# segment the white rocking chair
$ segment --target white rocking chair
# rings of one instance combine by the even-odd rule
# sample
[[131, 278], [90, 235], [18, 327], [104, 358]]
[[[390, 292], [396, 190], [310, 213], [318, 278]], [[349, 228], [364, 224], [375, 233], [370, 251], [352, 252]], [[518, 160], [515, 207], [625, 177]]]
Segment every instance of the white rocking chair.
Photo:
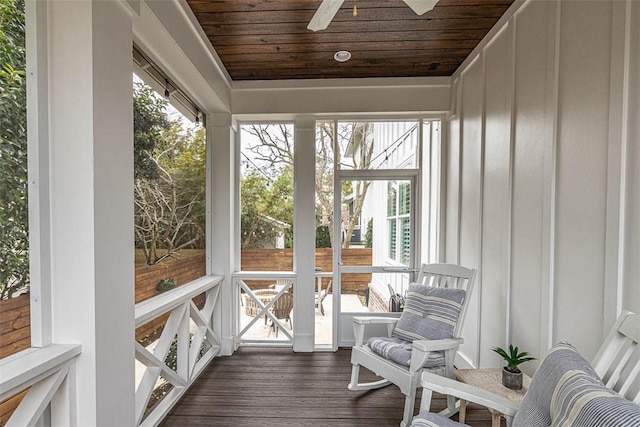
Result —
[[[434, 289], [457, 289], [465, 291], [459, 305], [459, 314], [452, 332], [452, 338], [427, 340], [417, 339], [413, 341], [410, 356], [409, 366], [405, 366], [375, 352], [364, 340], [366, 325], [387, 324], [387, 336], [391, 338], [399, 319], [384, 317], [354, 317], [355, 344], [352, 350], [351, 362], [352, 366], [351, 382], [348, 386], [349, 390], [367, 390], [379, 388], [392, 384], [397, 385], [406, 397], [403, 418], [400, 426], [409, 426], [413, 417], [416, 394], [422, 372], [427, 371], [453, 378], [453, 366], [456, 353], [463, 340], [459, 335], [477, 270], [449, 264], [423, 264], [417, 278], [417, 284]], [[361, 365], [383, 378], [380, 380], [368, 383], [358, 383]], [[455, 400], [451, 398], [443, 415], [450, 416], [456, 412]], [[420, 289], [411, 287], [404, 310], [410, 310], [411, 289]], [[424, 367], [431, 360], [436, 360], [439, 365], [432, 367]], [[427, 313], [418, 313], [419, 317], [427, 318]]]
[[[423, 391], [419, 417], [414, 420], [414, 426], [464, 425], [443, 419], [429, 412], [433, 392], [454, 396], [486, 407], [505, 417], [507, 426], [556, 425], [550, 414], [550, 396], [557, 396], [555, 404], [557, 417], [563, 417], [565, 411], [575, 410], [574, 416], [580, 420], [593, 420], [594, 411], [597, 415], [600, 426], [638, 425], [640, 408], [625, 412], [625, 417], [619, 417], [626, 400], [640, 405], [640, 315], [627, 311], [623, 311], [604, 340], [599, 350], [591, 362], [592, 370], [603, 381], [603, 387], [596, 386], [598, 379], [580, 382], [580, 376], [574, 372], [591, 370], [585, 368], [586, 361], [580, 363], [581, 356], [577, 355], [577, 350], [567, 351], [570, 345], [563, 343], [554, 346], [535, 373], [530, 387], [522, 402], [516, 402], [471, 385], [426, 373], [422, 377]], [[564, 347], [564, 353], [571, 356], [554, 357]], [[562, 386], [558, 385], [563, 378], [573, 378]], [[579, 411], [587, 411], [587, 407], [591, 409], [591, 417]], [[603, 388], [611, 390], [611, 394], [605, 392]], [[568, 387], [573, 387], [572, 391], [567, 391]], [[573, 401], [574, 406], [566, 402]], [[549, 419], [539, 420], [548, 416]], [[573, 373], [573, 377], [566, 374]]]

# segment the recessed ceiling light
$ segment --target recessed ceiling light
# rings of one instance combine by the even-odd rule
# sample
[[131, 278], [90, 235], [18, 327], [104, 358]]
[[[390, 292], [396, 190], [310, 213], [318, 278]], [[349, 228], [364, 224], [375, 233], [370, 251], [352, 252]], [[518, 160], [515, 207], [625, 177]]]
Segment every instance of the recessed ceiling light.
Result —
[[348, 51], [341, 50], [343, 51], [339, 51], [334, 54], [334, 59], [339, 62], [343, 62], [348, 61], [351, 57], [351, 53]]

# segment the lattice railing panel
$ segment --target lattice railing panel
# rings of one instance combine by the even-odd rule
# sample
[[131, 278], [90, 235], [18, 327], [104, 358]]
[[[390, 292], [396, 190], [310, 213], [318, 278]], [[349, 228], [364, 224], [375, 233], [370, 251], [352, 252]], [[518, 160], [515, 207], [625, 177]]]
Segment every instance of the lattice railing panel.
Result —
[[[205, 277], [140, 303], [136, 305], [136, 328], [169, 312], [169, 317], [157, 341], [146, 347], [136, 342], [136, 359], [144, 370], [136, 389], [136, 425], [147, 426], [157, 425], [195, 380], [205, 367], [220, 352], [220, 340], [214, 331], [212, 325], [213, 313], [220, 292], [221, 277]], [[158, 384], [170, 383], [170, 389], [162, 399], [150, 406], [149, 403]], [[175, 361], [175, 368], [168, 365], [168, 356], [171, 351], [175, 347], [175, 357], [169, 358]], [[200, 310], [193, 299], [204, 294], [204, 303]]]

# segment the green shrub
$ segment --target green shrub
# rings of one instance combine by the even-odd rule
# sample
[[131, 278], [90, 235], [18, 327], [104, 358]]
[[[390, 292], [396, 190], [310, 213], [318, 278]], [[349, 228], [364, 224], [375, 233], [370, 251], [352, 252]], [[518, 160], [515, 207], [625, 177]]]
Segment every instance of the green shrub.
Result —
[[330, 234], [328, 225], [319, 225], [316, 229], [316, 248], [331, 248]]
[[28, 291], [29, 287], [28, 203], [27, 192], [28, 183], [27, 164], [26, 72], [25, 25], [24, 0], [0, 0], [0, 191], [0, 299], [6, 299]]
[[372, 248], [373, 238], [373, 220], [374, 219], [370, 218], [367, 224], [367, 228], [365, 236], [365, 247], [368, 248]]
[[159, 282], [156, 287], [156, 289], [160, 292], [164, 292], [168, 291], [177, 287], [177, 282], [175, 279], [169, 278], [171, 279], [164, 279]]
[[[174, 338], [171, 345], [166, 357], [165, 358], [165, 364], [170, 368], [175, 371], [177, 371], [177, 338]], [[198, 355], [198, 358], [202, 357], [211, 347], [211, 346], [207, 341], [203, 341], [200, 351]], [[189, 339], [190, 346], [193, 338], [193, 334], [191, 333]]]

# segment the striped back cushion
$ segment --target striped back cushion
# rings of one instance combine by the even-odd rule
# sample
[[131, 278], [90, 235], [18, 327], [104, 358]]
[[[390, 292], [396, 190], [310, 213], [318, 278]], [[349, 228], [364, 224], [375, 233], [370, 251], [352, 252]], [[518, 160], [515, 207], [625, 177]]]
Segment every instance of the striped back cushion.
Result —
[[552, 398], [558, 384], [566, 373], [572, 371], [581, 371], [596, 383], [602, 384], [592, 367], [571, 345], [562, 343], [555, 346], [549, 351], [533, 377], [532, 382], [513, 421], [513, 427], [547, 427], [551, 425], [552, 419], [550, 410]]
[[417, 339], [435, 340], [439, 339], [452, 338], [455, 330], [466, 294], [464, 290], [434, 287], [416, 284], [410, 284], [408, 291], [404, 310], [392, 334], [395, 337], [412, 342]]
[[628, 427], [640, 427], [640, 406], [631, 402], [604, 386], [599, 379], [579, 370], [573, 370], [565, 373], [560, 380], [554, 392], [550, 410], [552, 421], [551, 427], [598, 427], [605, 426]]

